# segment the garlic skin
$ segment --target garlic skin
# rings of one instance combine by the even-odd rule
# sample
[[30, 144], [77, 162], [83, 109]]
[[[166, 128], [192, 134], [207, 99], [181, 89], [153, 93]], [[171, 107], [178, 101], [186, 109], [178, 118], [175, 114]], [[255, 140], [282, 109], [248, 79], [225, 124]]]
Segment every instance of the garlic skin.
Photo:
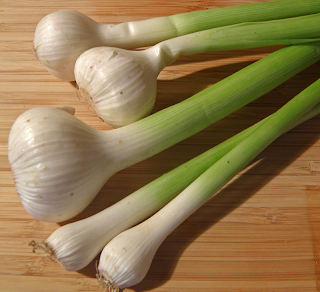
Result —
[[[44, 242], [45, 249], [55, 261], [56, 261], [68, 271], [75, 271], [83, 268], [88, 265], [101, 250], [103, 248], [103, 244], [106, 242], [103, 238], [104, 233], [102, 228], [98, 228], [99, 226], [97, 217], [90, 217], [91, 219], [86, 221], [85, 219], [68, 224], [65, 225], [55, 230]], [[91, 234], [87, 237], [83, 236], [84, 232], [86, 234]]]
[[145, 117], [150, 114], [155, 104], [157, 89], [157, 77], [164, 67], [171, 63], [178, 58], [179, 52], [164, 44], [160, 44], [143, 51], [132, 51], [110, 47], [99, 47], [93, 48], [85, 52], [77, 59], [74, 72], [76, 81], [81, 95], [85, 98], [90, 107], [103, 121], [116, 128], [128, 125]]
[[172, 128], [170, 123], [165, 127], [160, 125], [163, 118], [157, 118], [154, 125], [147, 123], [135, 123], [115, 130], [96, 130], [73, 116], [74, 109], [70, 107], [55, 108], [51, 107], [37, 107], [28, 110], [20, 115], [13, 124], [8, 138], [8, 157], [14, 179], [16, 189], [23, 206], [30, 215], [39, 220], [53, 222], [61, 222], [72, 218], [77, 215], [87, 207], [112, 175], [121, 170], [150, 157], [176, 143], [184, 137], [175, 132], [180, 130]]
[[51, 256], [54, 259], [67, 270], [72, 271], [77, 271], [87, 266], [101, 251], [106, 244], [115, 236], [126, 229], [140, 222], [149, 215], [154, 203], [144, 199], [146, 194], [141, 192], [140, 198], [133, 199], [129, 196], [116, 203], [102, 211], [94, 215], [81, 220], [67, 224], [55, 230], [39, 247], [45, 246], [45, 249]]
[[147, 220], [119, 234], [110, 241], [101, 252], [98, 268], [98, 273], [100, 280], [108, 287], [109, 291], [117, 291], [137, 284], [143, 280], [147, 273], [150, 267], [155, 254], [159, 247], [166, 237], [166, 235], [162, 232], [156, 232], [157, 228], [153, 227]]
[[39, 220], [55, 222], [60, 222], [71, 218], [80, 213], [93, 199], [114, 171], [112, 167], [107, 167], [113, 162], [106, 149], [106, 139], [102, 132], [94, 129], [74, 117], [72, 108], [67, 107], [60, 109], [49, 107], [37, 107], [29, 110], [20, 115], [14, 123], [9, 134], [8, 149], [8, 156], [14, 178], [16, 189], [23, 206], [30, 215]]
[[155, 71], [147, 54], [141, 52], [125, 51], [120, 49], [108, 47], [96, 47], [85, 52], [77, 59], [75, 67], [75, 78], [81, 94], [86, 100], [90, 107], [103, 121], [116, 128], [129, 124], [142, 118], [149, 115], [154, 106], [157, 87], [157, 80], [158, 70]]
[[60, 10], [50, 14], [41, 19], [36, 28], [34, 37], [33, 48], [35, 55], [45, 68], [53, 75], [63, 80], [70, 81], [74, 81], [74, 72], [73, 72], [75, 61], [81, 53], [92, 47], [104, 44], [104, 43], [100, 36], [98, 23], [84, 15], [74, 10]]
[[[53, 232], [44, 242], [46, 249], [50, 251], [50, 256], [68, 271], [77, 271], [83, 268], [89, 264], [102, 249], [106, 243], [115, 235], [117, 234], [117, 226], [121, 225], [121, 221], [117, 224], [113, 224], [109, 227], [108, 222], [112, 221], [111, 217], [107, 219], [106, 216], [102, 217], [100, 212], [91, 217], [62, 226]], [[117, 216], [111, 210], [110, 215]], [[116, 211], [120, 211], [116, 208], [112, 209]], [[100, 222], [106, 222], [103, 224]]]

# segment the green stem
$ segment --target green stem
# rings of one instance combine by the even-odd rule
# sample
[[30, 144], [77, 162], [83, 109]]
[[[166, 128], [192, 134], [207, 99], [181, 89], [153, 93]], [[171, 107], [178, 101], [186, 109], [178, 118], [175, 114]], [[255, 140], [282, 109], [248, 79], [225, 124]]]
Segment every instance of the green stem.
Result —
[[227, 7], [201, 10], [166, 16], [147, 19], [139, 21], [125, 22], [111, 27], [108, 25], [101, 27], [101, 33], [103, 36], [103, 45], [108, 46], [117, 47], [127, 49], [150, 46], [154, 45], [162, 41], [184, 35], [208, 29], [230, 25], [246, 22], [251, 22], [264, 21], [294, 17], [311, 14], [320, 13], [320, 0], [279, 0], [277, 1], [269, 1], [258, 3], [231, 6]]
[[318, 80], [305, 89], [276, 112], [266, 119], [247, 137], [226, 154], [196, 180], [191, 187], [197, 189], [199, 196], [196, 200], [195, 205], [199, 206], [207, 200], [211, 198], [213, 194], [219, 190], [238, 173], [251, 162], [254, 158], [292, 125], [298, 121], [303, 115], [315, 106], [320, 103], [320, 78]]
[[[113, 134], [118, 136], [125, 137], [127, 143], [123, 143], [124, 151], [119, 150], [123, 164], [119, 164], [120, 169], [128, 166], [150, 157], [179, 142], [193, 135], [251, 102], [275, 88], [304, 69], [311, 65], [320, 59], [320, 43], [307, 44], [285, 47], [250, 65], [182, 102], [158, 112], [141, 120], [127, 126], [111, 131], [108, 135]], [[131, 149], [127, 152], [125, 149]]]
[[319, 79], [291, 100], [276, 112], [264, 120], [255, 127], [253, 131], [205, 171], [186, 188], [159, 211], [154, 215], [148, 219], [150, 225], [155, 224], [153, 229], [157, 230], [161, 235], [163, 239], [207, 201], [211, 198], [237, 174], [248, 165], [251, 161], [277, 138], [291, 127], [313, 108], [318, 106], [320, 102], [320, 79]]
[[168, 17], [174, 25], [177, 32], [176, 36], [188, 34], [193, 32], [211, 28], [225, 26], [243, 22], [262, 21], [286, 18], [317, 13], [320, 13], [320, 1], [316, 0], [281, 0], [279, 1], [269, 1], [257, 3], [233, 6], [220, 8], [203, 10], [180, 14], [173, 15]]
[[169, 49], [176, 60], [179, 55], [196, 54], [209, 51], [241, 49], [269, 46], [282, 45], [290, 45], [314, 42], [320, 40], [320, 13], [310, 15], [270, 21], [246, 23], [243, 23], [206, 30], [171, 39], [160, 43], [159, 46]]
[[[241, 142], [248, 137], [267, 120], [273, 115], [271, 115], [257, 123], [219, 144], [176, 168], [165, 174], [141, 188], [124, 199], [123, 201], [137, 202], [135, 208], [140, 216], [137, 220], [136, 223], [160, 209], [162, 207], [172, 199], [209, 168]], [[281, 135], [320, 113], [320, 102], [310, 110], [306, 112], [303, 116], [293, 120], [291, 124], [282, 131]], [[138, 210], [143, 204], [144, 206], [142, 210]], [[119, 203], [125, 205], [125, 202]]]

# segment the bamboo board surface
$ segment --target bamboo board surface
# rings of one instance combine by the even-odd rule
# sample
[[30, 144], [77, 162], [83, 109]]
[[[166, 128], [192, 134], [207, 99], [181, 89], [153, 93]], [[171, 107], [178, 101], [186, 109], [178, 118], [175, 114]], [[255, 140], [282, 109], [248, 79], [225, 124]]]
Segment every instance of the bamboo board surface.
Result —
[[[147, 276], [142, 282], [126, 291], [164, 291], [168, 292], [209, 291], [233, 292], [238, 291], [302, 291], [319, 291], [320, 213], [320, 115], [294, 129], [278, 139], [259, 156], [249, 167], [244, 170], [214, 198], [202, 207], [167, 238], [158, 251]], [[0, 6], [0, 207], [0, 292], [101, 291], [95, 278], [95, 261], [79, 272], [68, 272], [43, 254], [34, 254], [28, 244], [32, 240], [42, 241], [62, 224], [39, 222], [25, 212], [16, 193], [7, 157], [7, 141], [10, 127], [19, 114], [33, 107], [47, 105], [51, 106], [68, 105], [75, 107], [77, 117], [93, 127], [107, 130], [111, 128], [99, 120], [78, 97], [74, 84], [58, 80], [44, 69], [32, 53], [33, 34], [38, 21], [48, 13], [65, 8], [75, 9], [102, 23], [117, 23], [210, 8], [260, 2], [256, 0], [201, 1], [197, 0], [125, 1], [116, 0], [92, 1], [86, 0], [42, 1], [2, 0]], [[261, 98], [198, 134], [151, 158], [118, 173], [109, 180], [96, 198], [86, 210], [70, 222], [93, 214], [112, 204], [168, 171], [237, 133], [272, 113], [319, 77], [319, 62]], [[154, 112], [179, 102], [276, 50], [276, 47], [209, 53], [181, 58], [163, 71], [159, 76], [157, 101]]]

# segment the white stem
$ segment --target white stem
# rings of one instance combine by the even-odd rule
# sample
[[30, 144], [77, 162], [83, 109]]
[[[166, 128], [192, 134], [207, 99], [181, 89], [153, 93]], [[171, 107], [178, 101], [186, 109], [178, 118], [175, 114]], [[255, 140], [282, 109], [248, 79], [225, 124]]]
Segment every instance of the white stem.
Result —
[[48, 237], [43, 243], [53, 258], [67, 270], [74, 271], [80, 270], [89, 264], [94, 258], [112, 238], [127, 228], [141, 221], [145, 218], [150, 215], [150, 209], [154, 209], [153, 205], [157, 205], [157, 201], [144, 200], [142, 191], [139, 200], [139, 193], [125, 198], [119, 202], [100, 212], [88, 218], [65, 225], [59, 228]]
[[127, 49], [137, 48], [156, 44], [166, 39], [173, 38], [177, 36], [177, 31], [175, 26], [173, 22], [167, 17], [158, 17], [156, 18], [149, 19], [138, 21], [134, 21], [122, 23], [114, 25], [110, 24], [100, 24], [98, 27], [98, 31], [99, 37], [105, 42], [103, 42], [105, 46], [109, 46]]

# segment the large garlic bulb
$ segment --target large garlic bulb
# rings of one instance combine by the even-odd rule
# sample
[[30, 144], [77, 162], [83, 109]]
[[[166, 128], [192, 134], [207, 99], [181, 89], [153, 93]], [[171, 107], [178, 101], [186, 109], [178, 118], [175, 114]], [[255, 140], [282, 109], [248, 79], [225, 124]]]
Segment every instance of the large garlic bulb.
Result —
[[107, 155], [106, 146], [107, 142], [102, 131], [95, 130], [82, 122], [65, 110], [48, 107], [42, 107], [29, 110], [20, 115], [12, 127], [9, 137], [9, 147], [8, 154], [15, 182], [16, 189], [23, 206], [29, 214], [39, 220], [60, 222], [72, 218], [84, 209], [93, 199], [105, 183], [106, 179], [114, 173], [113, 169], [107, 166], [113, 161]]

